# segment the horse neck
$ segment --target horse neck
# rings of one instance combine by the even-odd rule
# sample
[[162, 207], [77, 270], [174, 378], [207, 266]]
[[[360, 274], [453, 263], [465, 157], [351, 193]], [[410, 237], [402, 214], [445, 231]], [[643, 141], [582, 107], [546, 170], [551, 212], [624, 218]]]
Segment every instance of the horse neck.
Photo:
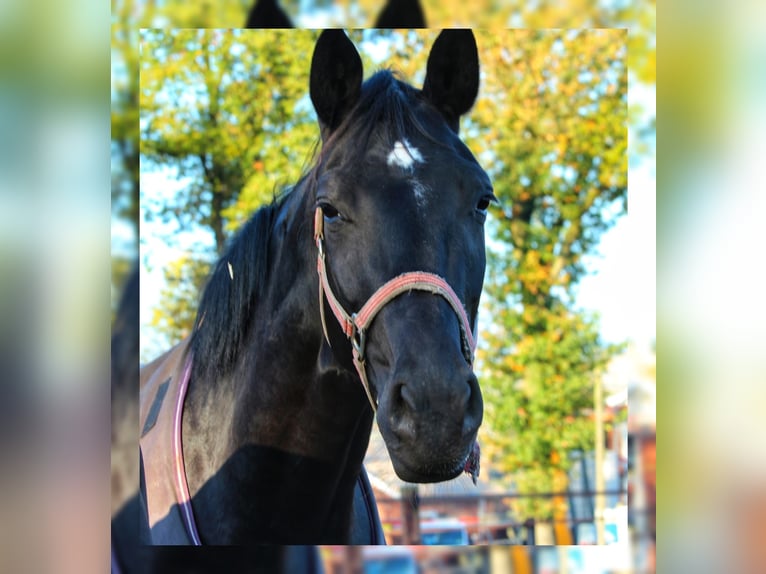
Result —
[[[269, 243], [269, 286], [256, 307], [246, 349], [231, 375], [219, 381], [192, 381], [184, 413], [184, 453], [190, 490], [203, 542], [232, 543], [238, 540], [291, 543], [342, 542], [349, 524], [354, 485], [368, 444], [373, 416], [352, 374], [337, 366], [322, 334], [317, 297], [316, 257], [310, 233], [313, 202], [296, 191], [281, 206]], [[294, 508], [289, 505], [299, 499], [302, 503]]]

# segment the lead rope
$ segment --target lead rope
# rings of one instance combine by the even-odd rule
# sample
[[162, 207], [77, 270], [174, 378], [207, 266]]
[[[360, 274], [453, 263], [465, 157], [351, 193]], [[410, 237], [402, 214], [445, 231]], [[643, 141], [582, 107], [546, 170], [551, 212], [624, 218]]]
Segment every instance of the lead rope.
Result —
[[366, 373], [365, 349], [366, 343], [366, 332], [374, 318], [385, 305], [403, 293], [418, 290], [441, 296], [446, 299], [458, 317], [464, 356], [468, 363], [472, 365], [476, 344], [465, 309], [454, 291], [444, 279], [434, 274], [420, 271], [405, 273], [389, 281], [382, 286], [371, 296], [358, 313], [352, 314], [347, 313], [335, 295], [329, 283], [326, 269], [323, 228], [324, 217], [321, 207], [315, 209], [314, 226], [314, 237], [318, 252], [317, 259], [317, 270], [319, 277], [319, 305], [323, 332], [326, 340], [330, 344], [325, 318], [324, 301], [326, 299], [344, 334], [351, 341], [353, 362], [374, 413], [377, 409]]

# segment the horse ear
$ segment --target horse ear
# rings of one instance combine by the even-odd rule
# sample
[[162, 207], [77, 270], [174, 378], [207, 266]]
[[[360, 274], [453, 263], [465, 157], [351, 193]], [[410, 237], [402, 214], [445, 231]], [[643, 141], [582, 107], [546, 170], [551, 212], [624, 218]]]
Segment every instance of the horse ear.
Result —
[[358, 100], [361, 89], [362, 77], [362, 61], [352, 42], [342, 30], [332, 29], [323, 31], [317, 40], [312, 59], [310, 78], [310, 96], [318, 117], [323, 140], [335, 130]]
[[381, 12], [375, 23], [375, 28], [384, 29], [390, 29], [401, 28], [412, 29], [427, 28], [425, 18], [419, 0], [388, 0], [387, 4]]
[[279, 5], [278, 0], [257, 0], [249, 13], [245, 28], [249, 29], [262, 28], [285, 29], [294, 27], [291, 20]]
[[472, 107], [478, 93], [479, 81], [479, 63], [477, 47], [473, 33], [468, 29], [453, 29], [442, 31], [435, 41], [428, 58], [426, 77], [423, 87], [423, 94], [442, 114], [451, 128], [457, 133], [459, 129], [459, 118]]

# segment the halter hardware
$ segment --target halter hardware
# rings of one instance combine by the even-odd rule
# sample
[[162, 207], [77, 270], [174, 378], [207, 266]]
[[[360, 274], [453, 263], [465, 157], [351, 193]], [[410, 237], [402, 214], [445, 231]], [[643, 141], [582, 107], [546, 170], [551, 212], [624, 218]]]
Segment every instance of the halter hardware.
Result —
[[365, 351], [367, 330], [374, 318], [385, 305], [403, 293], [418, 290], [441, 296], [448, 302], [457, 316], [460, 328], [463, 353], [468, 363], [472, 365], [476, 343], [467, 315], [462, 303], [451, 287], [443, 278], [431, 273], [419, 271], [405, 273], [390, 280], [380, 287], [365, 303], [357, 313], [349, 314], [337, 299], [329, 283], [326, 267], [326, 253], [324, 247], [324, 215], [321, 207], [317, 207], [314, 216], [314, 240], [318, 250], [317, 261], [317, 271], [319, 278], [319, 297], [320, 317], [325, 338], [330, 345], [326, 324], [324, 305], [325, 298], [344, 335], [351, 341], [353, 362], [374, 413], [377, 409], [366, 372]]
[[359, 329], [356, 323], [357, 318], [357, 314], [352, 314], [353, 328], [354, 329], [350, 340], [354, 351], [360, 359], [364, 360], [366, 341], [366, 329]]

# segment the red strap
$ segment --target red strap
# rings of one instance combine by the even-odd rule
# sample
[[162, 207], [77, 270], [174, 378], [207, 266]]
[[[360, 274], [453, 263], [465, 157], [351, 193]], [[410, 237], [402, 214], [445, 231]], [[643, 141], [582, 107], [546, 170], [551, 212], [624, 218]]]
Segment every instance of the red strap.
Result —
[[387, 282], [374, 293], [355, 317], [354, 321], [358, 330], [366, 330], [379, 311], [389, 302], [401, 294], [414, 290], [420, 290], [439, 295], [445, 298], [457, 315], [461, 324], [461, 328], [471, 355], [471, 363], [476, 344], [465, 309], [454, 291], [444, 279], [432, 273], [417, 271], [403, 274]]
[[323, 318], [324, 314], [324, 309], [322, 304], [322, 293], [326, 296], [328, 302], [331, 309], [347, 338], [352, 337], [354, 332], [354, 320], [344, 309], [335, 296], [333, 291], [329, 283], [325, 265], [324, 256], [322, 251], [318, 258], [317, 265], [317, 269], [320, 279], [320, 309]]

